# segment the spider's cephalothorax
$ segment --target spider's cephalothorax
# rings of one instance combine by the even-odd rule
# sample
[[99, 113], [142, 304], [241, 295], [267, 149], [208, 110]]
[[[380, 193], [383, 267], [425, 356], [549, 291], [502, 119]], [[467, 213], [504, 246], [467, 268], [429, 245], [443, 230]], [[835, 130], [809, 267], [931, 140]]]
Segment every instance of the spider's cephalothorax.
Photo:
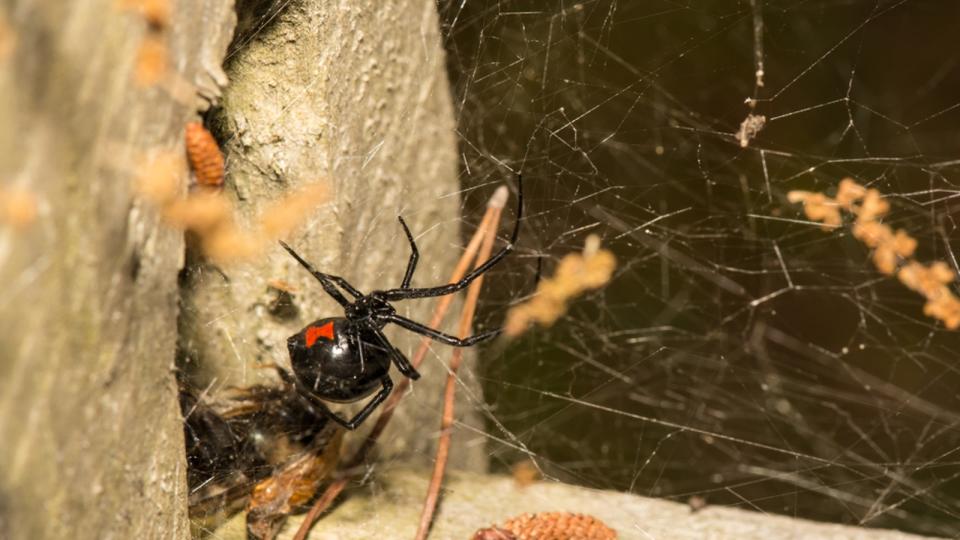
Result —
[[[399, 300], [445, 296], [463, 289], [501, 260], [512, 250], [518, 236], [523, 207], [522, 192], [522, 178], [518, 176], [518, 206], [514, 226], [509, 243], [487, 260], [457, 282], [435, 287], [411, 288], [410, 284], [419, 256], [416, 244], [404, 220], [398, 218], [412, 249], [400, 288], [374, 291], [365, 295], [340, 277], [319, 272], [285, 243], [280, 244], [320, 282], [325, 292], [342, 306], [344, 317], [318, 319], [287, 340], [294, 375], [285, 374], [285, 378], [294, 384], [300, 393], [321, 412], [348, 429], [355, 429], [389, 394], [394, 385], [388, 374], [391, 361], [405, 377], [416, 380], [420, 376], [406, 357], [389, 342], [383, 332], [383, 326], [392, 323], [445, 344], [460, 347], [471, 346], [499, 335], [500, 328], [465, 338], [457, 338], [398, 315], [390, 303]], [[345, 403], [363, 399], [376, 392], [375, 396], [349, 421], [331, 412], [323, 402], [328, 401]]]

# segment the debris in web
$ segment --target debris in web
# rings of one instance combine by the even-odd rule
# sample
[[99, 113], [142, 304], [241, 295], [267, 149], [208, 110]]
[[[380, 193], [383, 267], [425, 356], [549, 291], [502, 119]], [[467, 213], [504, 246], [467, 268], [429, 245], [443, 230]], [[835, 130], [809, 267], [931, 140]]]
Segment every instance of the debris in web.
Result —
[[504, 330], [506, 336], [515, 337], [521, 334], [534, 322], [547, 327], [552, 325], [567, 311], [569, 300], [587, 291], [599, 288], [609, 282], [616, 267], [616, 259], [610, 250], [600, 248], [600, 237], [591, 234], [586, 240], [583, 252], [566, 255], [559, 263], [555, 275], [540, 282], [534, 295], [529, 301], [515, 306], [508, 312]]
[[288, 517], [296, 509], [304, 506], [313, 498], [322, 482], [326, 480], [336, 464], [344, 431], [338, 429], [330, 440], [318, 451], [311, 449], [278, 469], [272, 475], [256, 484], [252, 491], [246, 510], [247, 516], [248, 530], [260, 539], [274, 539]]
[[746, 148], [750, 143], [759, 133], [765, 125], [767, 118], [763, 115], [749, 114], [742, 122], [737, 133], [737, 139], [742, 148]]
[[803, 202], [805, 215], [813, 221], [823, 222], [827, 230], [838, 227], [842, 224], [840, 208], [855, 216], [852, 232], [855, 237], [873, 250], [872, 259], [876, 268], [885, 275], [895, 275], [903, 285], [924, 296], [927, 301], [924, 307], [924, 315], [940, 320], [950, 330], [960, 328], [960, 298], [954, 295], [948, 285], [953, 282], [956, 276], [946, 263], [938, 261], [928, 265], [915, 261], [912, 257], [918, 242], [902, 229], [895, 230], [881, 221], [890, 210], [890, 206], [879, 191], [872, 188], [868, 189], [849, 178], [841, 181], [835, 199], [821, 193], [804, 191], [792, 191], [787, 194], [788, 201], [795, 203]]

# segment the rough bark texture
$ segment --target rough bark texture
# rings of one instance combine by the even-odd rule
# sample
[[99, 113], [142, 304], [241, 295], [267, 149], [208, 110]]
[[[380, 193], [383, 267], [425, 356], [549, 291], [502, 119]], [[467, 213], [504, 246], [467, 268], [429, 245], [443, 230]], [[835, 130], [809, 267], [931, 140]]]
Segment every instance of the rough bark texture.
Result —
[[[398, 286], [410, 251], [396, 217], [402, 213], [418, 241], [422, 259], [413, 284], [428, 285], [445, 282], [461, 249], [455, 129], [435, 4], [428, 0], [358, 0], [349, 2], [245, 2], [240, 5], [240, 20], [253, 19], [234, 47], [226, 67], [231, 81], [212, 120], [227, 155], [228, 189], [235, 198], [242, 218], [251, 221], [269, 201], [300, 185], [323, 180], [333, 189], [331, 203], [319, 209], [288, 241], [320, 270], [343, 276], [362, 291]], [[314, 319], [342, 314], [342, 310], [297, 263], [277, 246], [257, 262], [223, 269], [223, 275], [199, 264], [184, 285], [181, 330], [183, 364], [197, 388], [210, 387], [213, 394], [228, 386], [275, 382], [272, 370], [258, 369], [269, 363], [289, 367], [286, 339]], [[439, 345], [421, 368], [423, 374], [384, 438], [384, 453], [424, 464], [432, 459], [435, 438], [429, 435], [438, 429], [444, 367], [450, 349]], [[271, 312], [269, 282], [280, 280], [293, 286], [295, 311]], [[463, 437], [453, 455], [457, 466], [481, 470], [487, 465], [482, 445], [467, 446]], [[412, 301], [396, 306], [413, 319], [429, 320], [431, 301]], [[387, 329], [396, 346], [409, 354], [416, 340], [408, 332]], [[462, 401], [458, 408], [463, 419], [475, 408]], [[347, 443], [360, 441], [362, 430]]]
[[[182, 152], [183, 123], [195, 116], [197, 89], [212, 97], [223, 74], [208, 59], [222, 56], [234, 22], [229, 1], [179, 2], [162, 29], [151, 30], [138, 12], [120, 8], [116, 0], [77, 2], [9, 2], [0, 8], [0, 48], [5, 49], [0, 69], [0, 188], [27, 190], [39, 200], [37, 220], [20, 230], [0, 225], [0, 511], [0, 538], [187, 538], [182, 430], [173, 371], [177, 308], [177, 274], [183, 255], [182, 234], [160, 226], [155, 211], [134, 196], [133, 178], [152, 151]], [[149, 32], [166, 45], [167, 72], [156, 84], [138, 85], [135, 81], [141, 45]]]

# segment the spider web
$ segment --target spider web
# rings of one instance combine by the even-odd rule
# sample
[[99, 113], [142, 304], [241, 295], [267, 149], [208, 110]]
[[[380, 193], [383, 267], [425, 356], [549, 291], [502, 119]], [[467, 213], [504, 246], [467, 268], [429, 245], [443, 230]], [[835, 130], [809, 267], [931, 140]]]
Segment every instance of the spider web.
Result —
[[[620, 261], [611, 285], [576, 301], [567, 317], [550, 329], [535, 329], [503, 351], [481, 352], [484, 429], [459, 424], [455, 435], [484, 441], [497, 471], [531, 458], [549, 479], [688, 502], [697, 496], [709, 504], [945, 536], [960, 536], [960, 430], [958, 334], [923, 314], [923, 299], [874, 269], [868, 249], [843, 228], [826, 233], [786, 199], [787, 191], [799, 189], [833, 194], [841, 178], [851, 177], [882, 192], [893, 207], [884, 222], [918, 239], [917, 260], [943, 260], [957, 271], [953, 209], [960, 190], [952, 178], [960, 172], [960, 58], [954, 45], [960, 4], [926, 1], [595, 1], [573, 2], [448, 0], [438, 3], [460, 139], [463, 229], [470, 231], [480, 219], [491, 186], [512, 172], [524, 172], [528, 212], [517, 255], [498, 269], [497, 286], [485, 290], [478, 326], [495, 328], [512, 302], [529, 293], [537, 257], [548, 275], [562, 255], [582, 249], [587, 234], [598, 234]], [[748, 115], [766, 118], [741, 144], [737, 134]]]
[[[957, 5], [934, 2], [755, 2], [557, 2], [447, 2], [441, 10], [458, 117], [466, 192], [507, 165], [529, 177], [530, 218], [520, 245], [551, 260], [581, 248], [586, 234], [597, 233], [621, 262], [610, 286], [580, 301], [554, 329], [534, 331], [501, 356], [484, 363], [490, 456], [503, 470], [530, 455], [549, 476], [568, 482], [684, 501], [700, 496], [709, 503], [810, 518], [952, 536], [960, 535], [960, 484], [958, 480], [957, 335], [922, 314], [923, 299], [874, 269], [867, 249], [843, 229], [826, 234], [785, 199], [794, 188], [831, 193], [847, 175], [883, 192], [894, 207], [886, 222], [919, 239], [919, 260], [944, 260], [956, 270], [954, 218], [960, 116], [958, 58], [948, 41], [960, 13]], [[749, 114], [766, 116], [761, 132], [743, 148], [736, 133]], [[494, 325], [511, 296], [485, 304], [484, 321]], [[510, 294], [524, 294], [524, 278], [517, 274]]]

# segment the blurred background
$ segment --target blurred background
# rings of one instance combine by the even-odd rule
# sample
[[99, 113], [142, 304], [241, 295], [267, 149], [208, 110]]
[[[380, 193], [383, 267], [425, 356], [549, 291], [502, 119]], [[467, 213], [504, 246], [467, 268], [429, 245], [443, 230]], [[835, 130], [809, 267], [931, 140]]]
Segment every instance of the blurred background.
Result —
[[[440, 2], [441, 18], [459, 130], [466, 233], [480, 219], [488, 186], [522, 170], [530, 201], [519, 254], [488, 286], [480, 318], [488, 327], [498, 324], [506, 307], [530, 291], [535, 258], [543, 255], [546, 276], [561, 256], [581, 249], [587, 234], [599, 234], [620, 260], [612, 284], [576, 303], [569, 316], [548, 330], [534, 330], [501, 353], [482, 354], [487, 446], [499, 471], [531, 458], [549, 478], [675, 500], [948, 536], [960, 535], [960, 413], [957, 333], [924, 314], [924, 298], [875, 268], [869, 248], [852, 236], [849, 216], [843, 226], [826, 232], [786, 198], [791, 189], [833, 194], [845, 176], [880, 191], [892, 208], [883, 222], [917, 239], [916, 261], [957, 266], [955, 213], [960, 152], [960, 58], [953, 43], [960, 26], [960, 3], [937, 1], [599, 1], [589, 2]], [[763, 116], [761, 131], [741, 142], [738, 132], [748, 115]]]

